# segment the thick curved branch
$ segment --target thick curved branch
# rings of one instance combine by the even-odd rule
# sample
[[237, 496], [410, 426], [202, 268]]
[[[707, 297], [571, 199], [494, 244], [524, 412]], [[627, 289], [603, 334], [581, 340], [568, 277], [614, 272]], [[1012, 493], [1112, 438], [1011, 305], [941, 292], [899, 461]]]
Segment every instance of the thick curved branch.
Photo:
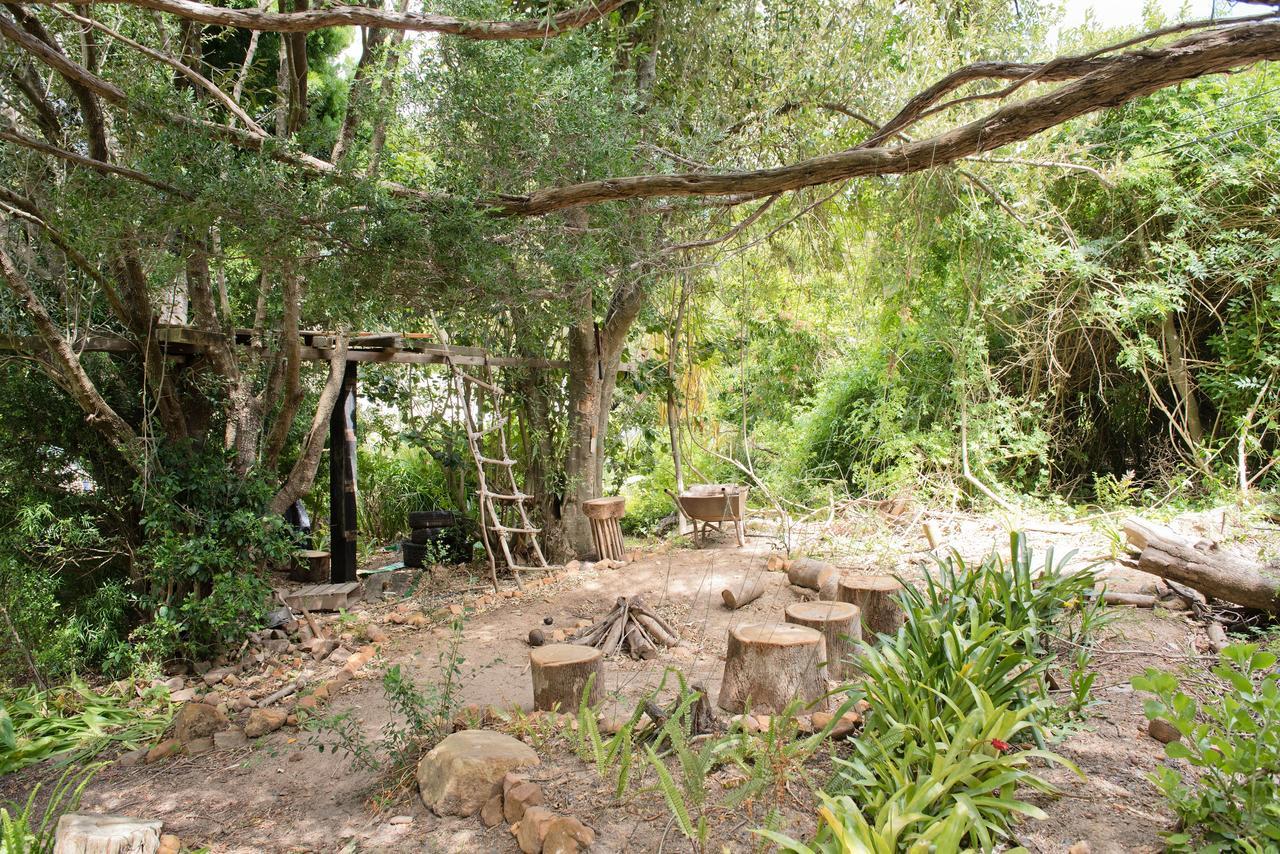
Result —
[[101, 107], [90, 88], [82, 84], [74, 74], [68, 75], [57, 63], [56, 58], [66, 59], [65, 54], [38, 18], [18, 4], [5, 3], [6, 8], [11, 10], [17, 23], [21, 25], [21, 31], [6, 16], [0, 16], [0, 27], [5, 28], [5, 35], [23, 46], [61, 74], [77, 99], [89, 143], [89, 153], [93, 158], [104, 161], [110, 160], [105, 123]]
[[[1080, 55], [1059, 57], [1044, 63], [978, 62], [954, 71], [914, 97], [876, 133], [862, 143], [863, 147], [875, 146], [924, 117], [960, 104], [976, 100], [997, 100], [1007, 97], [1030, 82], [1059, 82], [1076, 79], [1104, 68], [1113, 58], [1104, 55], [1169, 35], [1221, 26], [1221, 20], [1203, 19], [1178, 24], [1156, 30]], [[971, 95], [933, 106], [942, 97], [966, 84], [984, 79], [1007, 79], [1015, 82], [999, 90]], [[1266, 13], [1248, 18], [1240, 19], [1234, 23], [1261, 21], [1274, 17], [1274, 13]]]
[[[271, 32], [308, 32], [330, 27], [347, 26], [381, 27], [385, 29], [441, 33], [474, 40], [516, 40], [549, 38], [588, 25], [621, 7], [626, 0], [603, 0], [574, 8], [540, 20], [512, 21], [476, 21], [429, 13], [399, 12], [357, 5], [337, 5], [295, 12], [270, 12], [257, 9], [237, 9], [184, 0], [74, 0], [79, 6], [94, 3], [112, 3], [135, 6], [176, 15], [185, 19], [220, 26]], [[21, 5], [50, 5], [57, 0], [21, 0]]]
[[1206, 30], [1161, 48], [1137, 50], [1111, 57], [1089, 73], [1048, 93], [998, 109], [984, 117], [934, 137], [900, 145], [852, 149], [775, 168], [750, 171], [627, 176], [541, 190], [528, 195], [502, 195], [488, 201], [491, 208], [498, 215], [535, 216], [582, 205], [637, 198], [779, 193], [853, 178], [917, 172], [959, 160], [1029, 138], [1080, 115], [1120, 105], [1163, 88], [1205, 75], [1233, 71], [1261, 61], [1280, 59], [1280, 22], [1268, 21]]
[[336, 337], [329, 361], [329, 376], [317, 402], [316, 409], [301, 452], [285, 481], [268, 505], [273, 514], [282, 513], [312, 487], [328, 433], [328, 422], [338, 398], [344, 375], [348, 345], [348, 335], [341, 331]]

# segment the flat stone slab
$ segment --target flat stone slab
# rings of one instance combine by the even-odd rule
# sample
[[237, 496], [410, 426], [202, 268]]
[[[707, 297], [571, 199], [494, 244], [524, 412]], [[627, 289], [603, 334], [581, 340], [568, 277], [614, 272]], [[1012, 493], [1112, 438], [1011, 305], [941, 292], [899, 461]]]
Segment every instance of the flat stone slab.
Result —
[[339, 584], [322, 584], [306, 586], [284, 594], [285, 603], [297, 610], [318, 611], [340, 611], [361, 599], [362, 589], [360, 582], [348, 582]]

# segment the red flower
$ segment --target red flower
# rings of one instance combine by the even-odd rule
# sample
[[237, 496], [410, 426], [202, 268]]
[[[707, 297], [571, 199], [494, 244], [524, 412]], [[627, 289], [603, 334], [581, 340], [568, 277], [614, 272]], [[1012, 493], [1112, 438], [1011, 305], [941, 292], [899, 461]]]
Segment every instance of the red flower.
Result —
[[999, 752], [1006, 752], [1011, 749], [1011, 745], [1008, 743], [998, 739], [992, 739], [991, 743]]

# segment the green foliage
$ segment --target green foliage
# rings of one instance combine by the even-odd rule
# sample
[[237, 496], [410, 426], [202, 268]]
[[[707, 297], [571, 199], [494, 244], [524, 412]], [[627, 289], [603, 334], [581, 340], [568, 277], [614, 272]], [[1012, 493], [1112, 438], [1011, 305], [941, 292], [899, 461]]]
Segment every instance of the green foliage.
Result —
[[0, 696], [0, 775], [55, 757], [62, 763], [82, 763], [113, 744], [132, 749], [154, 740], [168, 727], [171, 717], [168, 705], [159, 698], [149, 697], [142, 705], [132, 706], [127, 698], [96, 693], [81, 681], [73, 680], [68, 686], [48, 691], [40, 691], [33, 688], [18, 689]]
[[1184, 760], [1195, 772], [1168, 765], [1160, 766], [1152, 777], [1178, 816], [1182, 830], [1167, 837], [1172, 850], [1241, 851], [1273, 851], [1280, 847], [1280, 790], [1276, 777], [1280, 764], [1280, 685], [1274, 670], [1278, 656], [1253, 644], [1235, 644], [1222, 651], [1222, 662], [1212, 670], [1223, 685], [1207, 703], [1182, 690], [1175, 675], [1149, 668], [1131, 681], [1135, 689], [1155, 695], [1144, 707], [1147, 718], [1168, 721], [1181, 736], [1166, 745], [1165, 752], [1171, 759]]
[[[358, 495], [358, 521], [360, 531], [373, 543], [391, 542], [408, 531], [407, 515], [410, 511], [449, 507], [453, 502], [446, 486], [440, 462], [434, 456], [434, 449], [405, 446], [399, 447], [361, 448], [358, 457], [360, 488]], [[457, 509], [465, 513], [466, 507]]]
[[[861, 735], [851, 741], [852, 755], [834, 760], [838, 772], [828, 786], [820, 830], [811, 848], [770, 831], [760, 832], [791, 850], [892, 852], [924, 845], [943, 850], [990, 850], [1007, 840], [1012, 823], [1021, 815], [1040, 816], [1040, 811], [1015, 795], [1018, 788], [1047, 792], [1053, 789], [1031, 770], [1034, 761], [1054, 762], [1079, 771], [1066, 760], [1044, 749], [1052, 707], [1042, 677], [1055, 658], [1048, 650], [1048, 635], [1071, 610], [1078, 609], [1095, 580], [1092, 571], [1066, 572], [1068, 558], [1055, 562], [1050, 552], [1038, 569], [1022, 533], [1013, 533], [1008, 564], [995, 553], [970, 570], [956, 554], [939, 561], [938, 576], [929, 576], [922, 591], [907, 585], [899, 598], [907, 620], [895, 635], [861, 647], [857, 665], [863, 676], [856, 689], [871, 704]], [[1083, 620], [1082, 630], [1096, 625]]]
[[95, 765], [86, 768], [66, 768], [45, 802], [42, 811], [36, 805], [41, 786], [37, 784], [30, 792], [26, 801], [21, 804], [11, 802], [6, 806], [0, 806], [0, 854], [53, 854], [58, 821], [62, 814], [78, 810], [83, 791], [101, 766]]
[[144, 511], [140, 526], [147, 536], [138, 558], [146, 567], [152, 584], [163, 587], [162, 602], [171, 603], [173, 593], [211, 582], [220, 574], [271, 563], [281, 564], [288, 559], [294, 544], [283, 518], [264, 513], [272, 492], [263, 476], [237, 476], [227, 451], [198, 447], [189, 443], [162, 447], [159, 467], [147, 480], [137, 483], [138, 500]]
[[1091, 568], [1070, 572], [1068, 567], [1076, 552], [1069, 552], [1056, 561], [1053, 547], [1047, 548], [1041, 565], [1037, 567], [1025, 535], [1021, 531], [1010, 534], [1010, 556], [1008, 564], [998, 552], [990, 553], [977, 568], [969, 569], [957, 551], [937, 561], [937, 574], [926, 573], [923, 590], [909, 584], [904, 585], [903, 595], [910, 601], [909, 613], [941, 621], [942, 625], [969, 622], [1002, 630], [1014, 646], [1030, 655], [1043, 653], [1045, 634], [1066, 612], [1082, 608], [1091, 596], [1097, 579]]

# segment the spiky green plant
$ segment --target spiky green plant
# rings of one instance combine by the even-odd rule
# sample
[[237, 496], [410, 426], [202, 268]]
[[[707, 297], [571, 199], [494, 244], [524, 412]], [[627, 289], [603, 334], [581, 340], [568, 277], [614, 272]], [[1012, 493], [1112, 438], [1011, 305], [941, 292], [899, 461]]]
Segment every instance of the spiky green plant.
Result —
[[56, 783], [42, 811], [38, 811], [36, 806], [41, 785], [34, 786], [23, 805], [12, 802], [0, 809], [0, 854], [49, 854], [53, 851], [58, 821], [62, 814], [78, 809], [84, 789], [102, 765], [97, 764], [83, 769], [67, 768]]

